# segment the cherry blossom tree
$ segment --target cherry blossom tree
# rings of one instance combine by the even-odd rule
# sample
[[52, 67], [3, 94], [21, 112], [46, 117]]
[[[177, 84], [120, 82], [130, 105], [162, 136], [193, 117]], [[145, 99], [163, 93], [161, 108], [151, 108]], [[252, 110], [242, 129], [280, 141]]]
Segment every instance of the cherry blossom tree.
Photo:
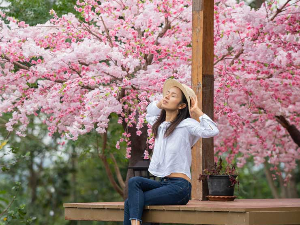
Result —
[[[6, 125], [8, 131], [13, 131], [16, 125], [21, 125], [14, 131], [22, 137], [29, 123], [27, 115], [45, 114], [50, 136], [57, 132], [61, 134], [62, 138], [76, 140], [79, 136], [95, 129], [105, 140], [109, 118], [112, 113], [117, 113], [125, 131], [115, 147], [120, 148], [120, 142], [126, 142], [126, 158], [130, 159], [129, 164], [133, 165], [144, 152], [146, 158], [154, 143], [150, 125], [145, 120], [146, 108], [150, 101], [161, 98], [162, 85], [167, 78], [173, 77], [186, 84], [191, 84], [191, 32], [192, 0], [123, 0], [109, 1], [83, 0], [76, 3], [75, 10], [83, 16], [77, 19], [72, 13], [59, 18], [52, 9], [53, 19], [42, 25], [30, 26], [2, 14], [0, 39], [1, 63], [0, 85], [1, 95], [0, 113], [12, 112], [12, 117]], [[293, 142], [287, 131], [276, 121], [276, 116], [283, 116], [296, 126], [300, 126], [300, 69], [299, 32], [300, 28], [299, 1], [288, 0], [281, 5], [274, 0], [265, 1], [260, 9], [254, 10], [243, 2], [238, 3], [234, 0], [215, 0], [215, 112], [214, 119], [219, 125], [220, 133], [215, 139], [215, 156], [226, 154], [229, 163], [236, 157], [240, 168], [253, 156], [255, 164], [270, 164], [274, 179], [278, 176], [283, 183], [289, 179], [300, 155], [300, 150]]]
[[[146, 147], [147, 135], [151, 133], [151, 129], [145, 125], [145, 110], [152, 95], [159, 96], [163, 82], [167, 78], [173, 75], [185, 82], [189, 72], [189, 66], [186, 62], [191, 58], [190, 44], [191, 26], [191, 1], [125, 1], [102, 1], [100, 5], [99, 1], [78, 1], [75, 9], [82, 14], [83, 20], [79, 20], [72, 13], [58, 18], [53, 10], [53, 19], [44, 24], [31, 27], [26, 25], [2, 14], [4, 20], [8, 20], [9, 24], [1, 23], [1, 43], [2, 71], [0, 80], [1, 92], [1, 113], [13, 112], [10, 121], [6, 124], [8, 131], [13, 131], [14, 126], [20, 125], [16, 133], [22, 136], [28, 124], [27, 116], [31, 114], [37, 115], [41, 113], [48, 115], [44, 122], [48, 125], [50, 135], [58, 132], [65, 138], [76, 140], [79, 135], [89, 132], [94, 129], [102, 135], [103, 143], [100, 157], [105, 161], [106, 154], [104, 154], [108, 121], [111, 114], [116, 113], [120, 116], [119, 123], [122, 123], [125, 131], [120, 139], [128, 144], [126, 158], [132, 157], [129, 162], [129, 166], [134, 164], [147, 149], [152, 149], [153, 139], [148, 138], [150, 147]], [[124, 186], [118, 175], [119, 185], [112, 180], [114, 188], [121, 193]], [[115, 146], [119, 148], [119, 142]]]
[[299, 89], [300, 74], [299, 59], [299, 25], [300, 20], [299, 13], [299, 1], [287, 1], [280, 6], [274, 1], [266, 1], [259, 10], [254, 11], [243, 3], [237, 4], [232, 1], [226, 1], [226, 4], [215, 5], [216, 15], [216, 27], [215, 32], [216, 52], [215, 70], [216, 78], [215, 109], [219, 124], [226, 132], [216, 138], [216, 153], [228, 152], [231, 159], [239, 153], [239, 166], [243, 166], [249, 156], [253, 156], [256, 164], [269, 163], [273, 165], [272, 170], [281, 175], [280, 166], [284, 165], [285, 180], [289, 179], [291, 172], [296, 166], [296, 161], [299, 157], [300, 150], [291, 139], [286, 130], [277, 123], [275, 116], [281, 115], [287, 118], [299, 127], [300, 118]]

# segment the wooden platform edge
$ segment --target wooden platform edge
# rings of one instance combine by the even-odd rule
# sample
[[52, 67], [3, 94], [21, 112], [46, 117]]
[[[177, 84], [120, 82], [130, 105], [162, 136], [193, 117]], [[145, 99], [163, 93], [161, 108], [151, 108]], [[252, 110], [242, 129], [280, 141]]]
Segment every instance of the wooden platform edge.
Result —
[[[191, 201], [186, 205], [157, 205], [145, 206], [145, 209], [149, 210], [172, 211], [202, 211], [207, 212], [211, 211], [226, 212], [241, 212], [264, 211], [295, 211], [300, 212], [300, 199], [290, 199], [290, 201], [286, 201], [281, 204], [271, 204], [275, 202], [273, 201], [268, 202], [265, 204], [254, 204], [249, 201], [219, 202], [205, 202]], [[64, 203], [62, 207], [67, 208], [93, 209], [119, 209], [124, 210], [124, 202], [92, 202], [90, 203]]]
[[[143, 223], [147, 222], [154, 223], [171, 223], [194, 224], [229, 225], [272, 225], [276, 224], [295, 225], [300, 224], [300, 211], [262, 211], [240, 212], [234, 212], [226, 211], [220, 212], [210, 211], [175, 211], [149, 210], [145, 209], [142, 219]], [[95, 209], [81, 208], [65, 208], [65, 220], [92, 221], [113, 221], [122, 222], [124, 218], [124, 212], [122, 209], [112, 208], [108, 209], [100, 208]]]

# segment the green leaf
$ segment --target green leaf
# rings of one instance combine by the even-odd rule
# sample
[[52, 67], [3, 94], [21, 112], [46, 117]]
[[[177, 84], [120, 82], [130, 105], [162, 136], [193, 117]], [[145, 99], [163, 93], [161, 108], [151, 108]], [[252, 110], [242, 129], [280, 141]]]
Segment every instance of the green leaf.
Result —
[[5, 166], [4, 166], [0, 169], [4, 172], [5, 172], [9, 170], [10, 169]]

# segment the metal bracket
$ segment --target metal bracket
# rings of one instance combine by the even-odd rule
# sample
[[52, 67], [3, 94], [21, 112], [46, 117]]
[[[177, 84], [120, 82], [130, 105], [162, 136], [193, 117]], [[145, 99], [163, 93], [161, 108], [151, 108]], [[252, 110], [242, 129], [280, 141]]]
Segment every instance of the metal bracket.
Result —
[[[198, 82], [197, 86], [196, 87], [196, 91], [198, 94], [199, 90], [200, 88], [201, 90], [202, 86], [201, 82]], [[191, 87], [194, 88], [194, 86]]]
[[197, 93], [200, 91], [198, 90], [202, 88], [202, 86], [201, 82], [198, 82], [197, 87]]

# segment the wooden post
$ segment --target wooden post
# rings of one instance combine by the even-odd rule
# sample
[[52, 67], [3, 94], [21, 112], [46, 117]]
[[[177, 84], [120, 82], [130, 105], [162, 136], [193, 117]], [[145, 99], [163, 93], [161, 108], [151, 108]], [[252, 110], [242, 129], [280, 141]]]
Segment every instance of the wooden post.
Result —
[[[201, 110], [211, 118], [213, 119], [214, 84], [213, 68], [214, 60], [214, 0], [193, 0], [192, 7], [192, 83], [192, 87], [196, 94], [198, 99], [198, 105]], [[205, 196], [208, 195], [207, 182], [198, 182], [199, 175], [204, 169], [213, 165], [214, 161], [213, 138], [207, 139], [200, 139], [194, 146], [192, 150], [192, 200], [207, 200]]]

